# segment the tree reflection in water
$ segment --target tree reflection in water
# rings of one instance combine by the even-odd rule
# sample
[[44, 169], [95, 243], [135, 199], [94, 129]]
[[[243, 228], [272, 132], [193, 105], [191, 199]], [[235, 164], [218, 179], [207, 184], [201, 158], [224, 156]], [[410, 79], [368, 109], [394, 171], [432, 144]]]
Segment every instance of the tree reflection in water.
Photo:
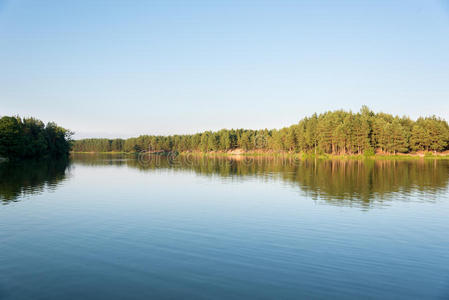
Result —
[[289, 158], [271, 157], [214, 157], [186, 156], [168, 157], [153, 155], [142, 157], [119, 155], [87, 155], [75, 155], [74, 162], [86, 165], [119, 165], [138, 169], [145, 172], [157, 169], [188, 170], [203, 176], [219, 176], [225, 179], [242, 179], [249, 176], [273, 180], [277, 179], [297, 187], [308, 196], [316, 200], [323, 200], [336, 205], [355, 205], [367, 207], [395, 199], [407, 200], [407, 195], [414, 193], [422, 193], [424, 201], [435, 201], [437, 194], [446, 192], [449, 180], [449, 161], [443, 160], [419, 159], [389, 160], [302, 160]]
[[12, 163], [4, 163], [0, 164], [0, 203], [7, 204], [26, 196], [41, 193], [46, 190], [55, 190], [67, 177], [69, 162], [68, 158], [62, 158], [60, 159], [38, 160], [29, 160]]
[[[145, 172], [167, 169], [178, 171], [189, 171], [202, 176], [218, 176], [225, 180], [243, 180], [249, 177], [264, 179], [268, 181], [280, 180], [294, 187], [299, 187], [303, 193], [314, 200], [325, 201], [334, 205], [350, 206], [355, 205], [367, 208], [393, 200], [401, 199], [405, 201], [411, 193], [422, 194], [418, 199], [426, 201], [435, 201], [439, 193], [446, 193], [449, 180], [449, 161], [441, 160], [323, 160], [307, 160], [285, 159], [277, 157], [219, 157], [177, 156], [170, 157], [151, 155], [143, 156], [108, 154], [104, 155], [92, 154], [74, 154], [72, 160], [73, 165], [96, 166], [117, 166], [133, 168]], [[46, 160], [42, 161], [30, 161], [13, 164], [4, 163], [0, 165], [0, 201], [5, 204], [31, 194], [40, 193], [47, 189], [56, 189], [67, 177], [70, 164], [68, 160]]]

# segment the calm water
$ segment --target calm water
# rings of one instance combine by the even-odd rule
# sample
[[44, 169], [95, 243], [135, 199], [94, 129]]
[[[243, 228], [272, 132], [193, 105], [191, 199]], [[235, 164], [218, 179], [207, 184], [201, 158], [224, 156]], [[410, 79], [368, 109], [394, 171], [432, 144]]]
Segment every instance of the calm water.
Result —
[[0, 299], [302, 299], [449, 299], [449, 161], [300, 161], [269, 159], [244, 160], [176, 158], [77, 155], [69, 161], [35, 162], [12, 165], [0, 164]]

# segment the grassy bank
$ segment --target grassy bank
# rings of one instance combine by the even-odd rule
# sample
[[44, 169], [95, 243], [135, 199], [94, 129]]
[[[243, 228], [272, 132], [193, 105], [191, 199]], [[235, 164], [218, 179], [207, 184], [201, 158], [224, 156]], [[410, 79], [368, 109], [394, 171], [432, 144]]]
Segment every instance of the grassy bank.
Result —
[[[326, 159], [357, 160], [365, 159], [388, 160], [420, 159], [434, 159], [449, 160], [449, 154], [441, 153], [434, 154], [429, 152], [425, 154], [415, 154], [415, 153], [391, 155], [385, 154], [377, 154], [369, 156], [365, 155], [360, 155], [346, 154], [342, 155], [324, 154], [302, 153], [280, 152], [254, 152], [250, 151], [244, 152], [202, 152], [199, 151], [195, 152], [182, 152], [175, 154], [185, 156], [190, 155], [208, 157], [233, 157], [235, 158], [248, 156], [249, 157], [267, 157], [284, 158], [307, 159], [321, 159], [326, 160]], [[134, 155], [138, 152], [71, 152], [74, 154], [111, 154]]]
[[133, 154], [136, 152], [124, 152], [108, 151], [104, 152], [86, 151], [72, 151], [69, 153], [74, 154]]
[[350, 159], [357, 160], [366, 159], [389, 160], [416, 159], [445, 159], [449, 160], [449, 154], [444, 154], [438, 153], [436, 154], [428, 153], [424, 155], [411, 153], [409, 154], [400, 154], [392, 155], [378, 154], [369, 156], [365, 155], [360, 155], [346, 154], [342, 155], [324, 154], [297, 153], [281, 152], [243, 152], [238, 154], [229, 152], [181, 152], [180, 155], [193, 155], [197, 156], [220, 157], [237, 157], [241, 156], [260, 157], [279, 157], [301, 159]]

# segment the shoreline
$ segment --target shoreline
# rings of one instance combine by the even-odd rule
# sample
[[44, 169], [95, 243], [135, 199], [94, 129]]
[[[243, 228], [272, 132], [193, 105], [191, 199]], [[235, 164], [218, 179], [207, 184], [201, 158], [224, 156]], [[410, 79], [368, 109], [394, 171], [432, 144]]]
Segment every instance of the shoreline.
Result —
[[[222, 157], [238, 159], [242, 157], [250, 157], [279, 158], [312, 159], [330, 160], [334, 159], [343, 160], [363, 160], [367, 159], [382, 160], [420, 159], [438, 159], [449, 160], [449, 153], [444, 153], [437, 152], [436, 154], [432, 152], [422, 153], [390, 154], [377, 154], [369, 156], [361, 154], [343, 154], [339, 155], [333, 154], [317, 154], [299, 153], [277, 152], [256, 152], [252, 151], [235, 153], [235, 151], [225, 152], [199, 152], [194, 151], [192, 152], [176, 152], [175, 155], [186, 156], [191, 155], [201, 157]], [[129, 155], [135, 155], [141, 153], [148, 153], [146, 152], [78, 152], [72, 151], [71, 154], [109, 154], [116, 155], [120, 154]], [[163, 154], [153, 154], [156, 155], [168, 155], [172, 153], [166, 152]]]

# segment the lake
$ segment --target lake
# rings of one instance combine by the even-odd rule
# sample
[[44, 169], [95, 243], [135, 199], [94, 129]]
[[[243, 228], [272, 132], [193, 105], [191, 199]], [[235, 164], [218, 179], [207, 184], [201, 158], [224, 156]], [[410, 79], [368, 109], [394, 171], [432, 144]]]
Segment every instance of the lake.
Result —
[[449, 161], [439, 160], [303, 160], [258, 157], [217, 158], [107, 155], [76, 154], [70, 160], [39, 161], [0, 165], [0, 299], [334, 299], [449, 299]]

